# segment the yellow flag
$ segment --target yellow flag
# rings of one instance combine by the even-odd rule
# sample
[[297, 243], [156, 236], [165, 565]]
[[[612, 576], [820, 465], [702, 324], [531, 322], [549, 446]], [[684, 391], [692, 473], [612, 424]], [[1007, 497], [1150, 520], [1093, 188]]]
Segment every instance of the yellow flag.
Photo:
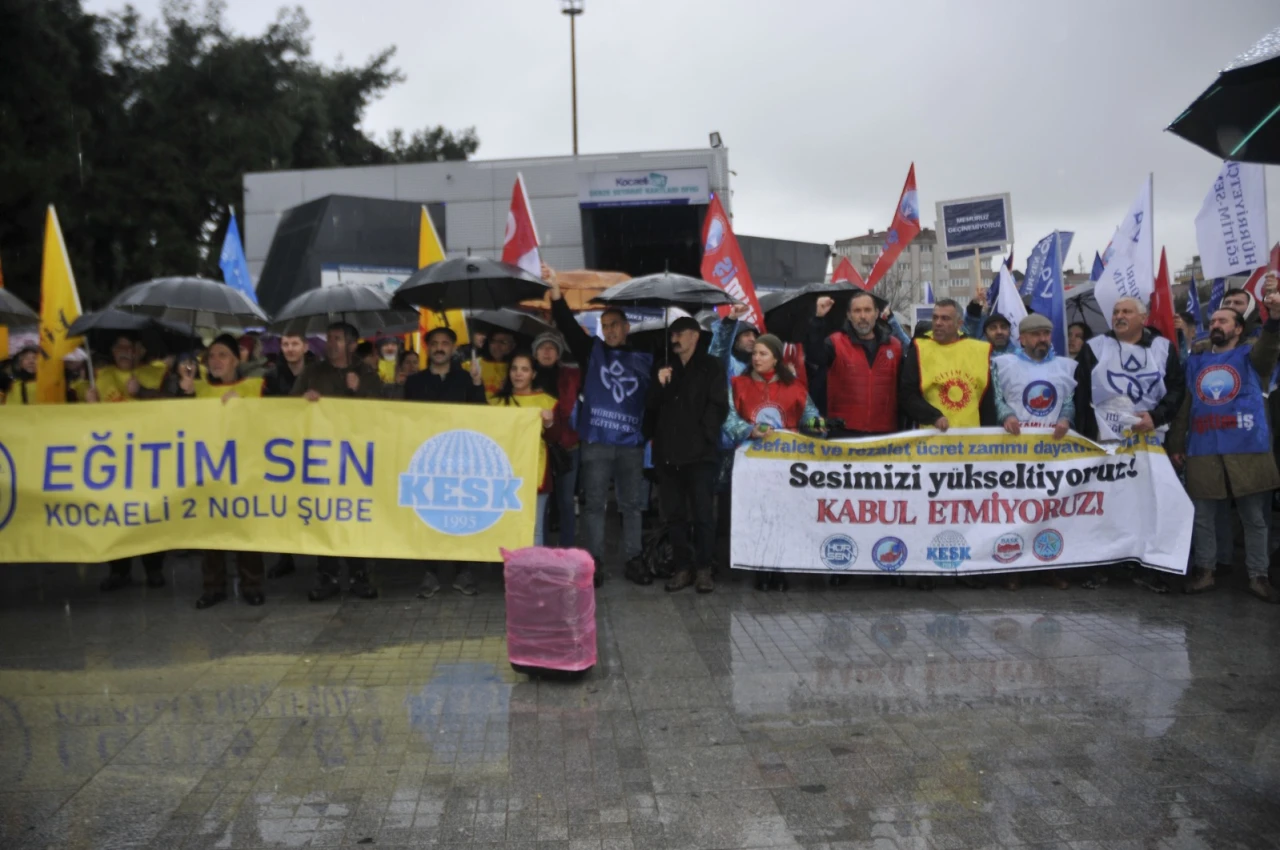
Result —
[[[419, 235], [418, 268], [422, 268], [445, 259], [445, 252], [433, 223], [424, 204], [421, 209]], [[457, 335], [459, 345], [469, 341], [465, 317], [461, 310], [453, 310], [438, 312], [422, 308], [420, 318], [420, 333], [424, 336], [433, 329], [441, 327], [451, 328]], [[420, 350], [420, 364], [426, 368], [426, 351]]]
[[67, 336], [67, 330], [80, 315], [81, 309], [77, 290], [62, 234], [54, 208], [50, 205], [47, 211], [41, 278], [40, 341], [40, 356], [37, 378], [38, 399], [40, 404], [65, 403], [66, 393], [64, 357], [77, 348], [81, 338]]
[[[0, 326], [0, 360], [6, 359], [9, 355], [9, 336], [7, 327]], [[0, 289], [4, 289], [4, 280], [2, 267], [0, 270]]]

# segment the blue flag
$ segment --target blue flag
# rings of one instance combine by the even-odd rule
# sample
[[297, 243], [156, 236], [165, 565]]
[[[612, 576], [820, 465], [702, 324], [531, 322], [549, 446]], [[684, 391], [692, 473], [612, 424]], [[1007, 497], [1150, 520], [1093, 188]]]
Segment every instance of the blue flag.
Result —
[[231, 211], [231, 217], [220, 254], [219, 263], [226, 284], [238, 290], [254, 303], [258, 303], [245, 256], [234, 211]]
[[[1047, 255], [1038, 248], [1045, 243], [1043, 239], [1037, 249], [1032, 251], [1028, 258], [1026, 272], [1023, 280], [1021, 295], [1026, 296], [1033, 296], [1036, 282], [1040, 280], [1042, 272], [1042, 264]], [[1058, 239], [1058, 256], [1060, 260], [1066, 256], [1073, 238], [1074, 234], [1070, 232], [1062, 232], [1054, 231]]]
[[1188, 312], [1193, 316], [1195, 323], [1195, 339], [1199, 340], [1207, 337], [1207, 331], [1205, 330], [1201, 307], [1198, 294], [1196, 282], [1193, 274], [1189, 283], [1188, 292]]
[[1210, 316], [1220, 308], [1226, 290], [1226, 278], [1215, 278], [1211, 290], [1208, 309]]
[[1090, 276], [1090, 282], [1095, 282], [1100, 279], [1105, 270], [1105, 267], [1102, 259], [1099, 253], [1095, 251], [1095, 255]]
[[1031, 296], [1031, 310], [1048, 318], [1053, 324], [1053, 345], [1055, 353], [1061, 356], [1067, 356], [1064, 283], [1062, 275], [1061, 248], [1063, 234], [1056, 231], [1040, 241], [1033, 250], [1028, 262], [1029, 273], [1032, 268], [1038, 269], [1037, 278], [1027, 278], [1032, 282]]
[[924, 285], [924, 303], [927, 305], [933, 305], [935, 302], [935, 298], [933, 288], [931, 282], [925, 280]]

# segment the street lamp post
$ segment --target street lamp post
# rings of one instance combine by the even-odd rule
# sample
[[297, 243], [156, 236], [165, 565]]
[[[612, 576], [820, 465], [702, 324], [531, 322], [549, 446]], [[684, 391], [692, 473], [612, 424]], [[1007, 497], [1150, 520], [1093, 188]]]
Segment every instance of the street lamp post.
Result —
[[572, 106], [573, 154], [577, 156], [579, 151], [578, 140], [578, 131], [576, 85], [576, 32], [575, 23], [576, 17], [583, 13], [585, 0], [561, 0], [562, 13], [569, 17], [570, 23], [571, 49], [571, 86]]

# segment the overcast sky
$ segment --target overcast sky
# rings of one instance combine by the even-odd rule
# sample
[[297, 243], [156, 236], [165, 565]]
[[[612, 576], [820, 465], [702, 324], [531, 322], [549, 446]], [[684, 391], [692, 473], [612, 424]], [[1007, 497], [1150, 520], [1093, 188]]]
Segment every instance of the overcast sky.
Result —
[[[1196, 254], [1193, 218], [1221, 163], [1162, 129], [1212, 81], [1220, 68], [1280, 22], [1276, 0], [1077, 0], [1062, 4], [1023, 0], [917, 0], [907, 3], [836, 0], [588, 0], [578, 23], [579, 128], [582, 153], [702, 147], [717, 129], [730, 151], [735, 227], [738, 233], [825, 242], [887, 227], [910, 162], [916, 163], [923, 222], [932, 225], [935, 201], [1001, 191], [1012, 192], [1018, 268], [1037, 239], [1056, 228], [1077, 232], [1067, 266], [1103, 247], [1149, 171], [1154, 172], [1155, 244], [1167, 246], [1175, 271]], [[358, 63], [390, 44], [408, 80], [370, 108], [364, 126], [375, 133], [439, 123], [452, 128], [475, 126], [481, 139], [479, 159], [571, 153], [568, 23], [557, 0], [306, 0], [318, 60]], [[257, 34], [276, 13], [271, 0], [227, 0], [227, 18], [236, 29]], [[1280, 169], [1269, 167], [1271, 239], [1280, 238]], [[116, 0], [88, 0], [87, 7], [100, 12], [120, 7]], [[139, 9], [154, 16], [160, 0], [135, 0]]]

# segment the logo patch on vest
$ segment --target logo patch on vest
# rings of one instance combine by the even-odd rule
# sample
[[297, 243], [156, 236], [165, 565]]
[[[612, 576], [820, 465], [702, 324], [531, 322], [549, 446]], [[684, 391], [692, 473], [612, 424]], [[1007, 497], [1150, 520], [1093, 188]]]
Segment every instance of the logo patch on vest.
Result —
[[1057, 405], [1058, 401], [1058, 389], [1051, 383], [1040, 379], [1029, 383], [1024, 390], [1022, 398], [1023, 406], [1031, 416], [1044, 417], [1050, 415]]
[[[1161, 372], [1156, 371], [1133, 374], [1119, 373], [1108, 370], [1106, 374], [1108, 385], [1119, 394], [1127, 396], [1132, 403], [1136, 404], [1142, 400], [1146, 394], [1151, 391], [1162, 378]], [[1128, 368], [1128, 360], [1124, 367]]]
[[950, 410], [959, 411], [966, 409], [970, 404], [972, 397], [972, 392], [969, 382], [962, 377], [951, 377], [942, 382], [939, 387], [938, 393], [941, 403]]
[[629, 373], [621, 361], [614, 359], [610, 365], [600, 367], [600, 378], [602, 383], [610, 392], [615, 402], [620, 403], [635, 393], [639, 385], [639, 378]]
[[1197, 396], [1202, 403], [1213, 406], [1229, 403], [1237, 397], [1241, 388], [1241, 379], [1236, 369], [1226, 364], [1211, 365], [1201, 371], [1197, 377], [1195, 387]]

